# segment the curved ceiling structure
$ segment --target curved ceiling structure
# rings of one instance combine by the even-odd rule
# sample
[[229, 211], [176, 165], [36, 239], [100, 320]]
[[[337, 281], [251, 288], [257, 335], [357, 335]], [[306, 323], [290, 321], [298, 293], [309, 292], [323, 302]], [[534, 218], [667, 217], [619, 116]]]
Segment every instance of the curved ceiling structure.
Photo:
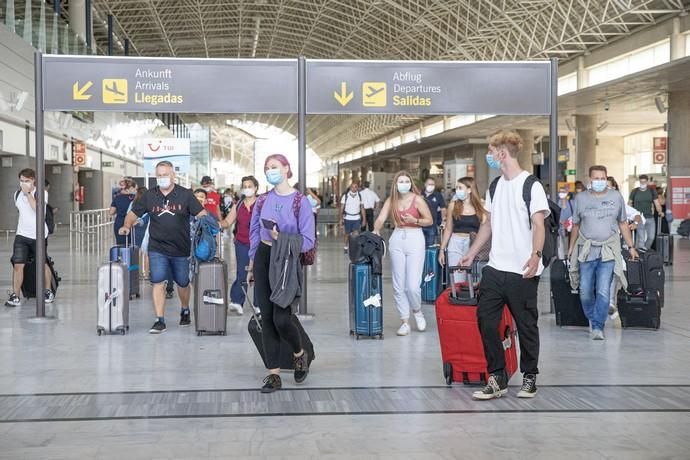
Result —
[[[98, 16], [115, 15], [121, 39], [128, 38], [135, 52], [143, 56], [258, 58], [293, 58], [300, 55], [312, 58], [348, 59], [454, 60], [519, 60], [557, 57], [568, 60], [673, 15], [686, 14], [682, 0], [176, 0], [93, 0]], [[387, 116], [345, 117], [321, 116], [310, 120], [308, 142], [313, 149], [326, 158], [418, 120], [414, 117]], [[262, 116], [259, 120], [295, 132], [296, 120], [289, 116]], [[101, 43], [107, 39], [99, 28], [95, 39]]]

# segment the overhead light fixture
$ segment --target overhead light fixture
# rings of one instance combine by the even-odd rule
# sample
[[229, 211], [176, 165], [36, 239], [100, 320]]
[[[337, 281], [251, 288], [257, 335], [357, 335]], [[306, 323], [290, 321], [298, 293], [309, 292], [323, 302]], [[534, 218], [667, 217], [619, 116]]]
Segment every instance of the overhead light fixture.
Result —
[[654, 99], [656, 107], [659, 113], [662, 114], [666, 112], [668, 108], [662, 96], [658, 95], [654, 97]]
[[570, 117], [568, 118], [566, 118], [565, 122], [567, 127], [569, 131], [573, 131], [575, 130], [575, 126]]
[[605, 130], [609, 126], [609, 122], [608, 121], [604, 121], [604, 122], [600, 124], [597, 128], [597, 132], [601, 132]]

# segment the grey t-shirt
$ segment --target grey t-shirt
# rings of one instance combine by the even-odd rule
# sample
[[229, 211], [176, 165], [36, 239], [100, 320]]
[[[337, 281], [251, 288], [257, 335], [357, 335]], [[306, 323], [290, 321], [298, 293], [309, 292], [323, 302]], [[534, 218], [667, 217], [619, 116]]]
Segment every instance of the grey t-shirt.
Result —
[[[609, 189], [604, 195], [596, 195], [591, 191], [577, 194], [574, 203], [573, 223], [579, 225], [579, 232], [586, 238], [598, 242], [603, 242], [619, 232], [619, 223], [627, 220], [625, 202], [619, 191]], [[587, 260], [593, 260], [600, 257], [600, 249], [593, 247]]]

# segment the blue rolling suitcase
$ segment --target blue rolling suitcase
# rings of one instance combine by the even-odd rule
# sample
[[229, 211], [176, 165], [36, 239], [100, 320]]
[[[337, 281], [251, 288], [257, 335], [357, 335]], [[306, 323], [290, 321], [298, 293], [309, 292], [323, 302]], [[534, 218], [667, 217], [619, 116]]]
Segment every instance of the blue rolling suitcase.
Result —
[[[139, 267], [139, 247], [134, 245], [135, 238], [133, 230], [131, 234], [131, 245], [117, 245], [110, 248], [110, 262], [119, 262], [125, 265], [129, 273], [129, 298], [140, 298]], [[129, 237], [126, 241], [130, 241]]]
[[441, 292], [442, 292], [444, 283], [443, 274], [443, 270], [438, 260], [440, 247], [437, 245], [426, 247], [423, 276], [421, 285], [422, 295], [422, 301], [428, 303], [434, 303]]
[[382, 275], [373, 275], [370, 264], [350, 264], [348, 284], [349, 288], [349, 301], [350, 335], [354, 335], [358, 340], [360, 336], [383, 338], [382, 288]]

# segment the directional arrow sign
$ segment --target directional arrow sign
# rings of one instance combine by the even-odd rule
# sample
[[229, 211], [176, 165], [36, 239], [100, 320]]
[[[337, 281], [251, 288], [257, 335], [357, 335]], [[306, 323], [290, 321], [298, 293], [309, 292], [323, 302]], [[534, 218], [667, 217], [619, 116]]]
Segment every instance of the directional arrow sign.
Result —
[[347, 90], [347, 86], [346, 82], [341, 82], [341, 88], [340, 93], [334, 91], [334, 97], [344, 108], [353, 98], [355, 94], [351, 91], [348, 95]]
[[73, 96], [73, 100], [78, 101], [85, 101], [91, 98], [91, 94], [85, 94], [88, 89], [93, 85], [92, 81], [89, 81], [80, 88], [78, 81], [74, 83], [72, 90]]

